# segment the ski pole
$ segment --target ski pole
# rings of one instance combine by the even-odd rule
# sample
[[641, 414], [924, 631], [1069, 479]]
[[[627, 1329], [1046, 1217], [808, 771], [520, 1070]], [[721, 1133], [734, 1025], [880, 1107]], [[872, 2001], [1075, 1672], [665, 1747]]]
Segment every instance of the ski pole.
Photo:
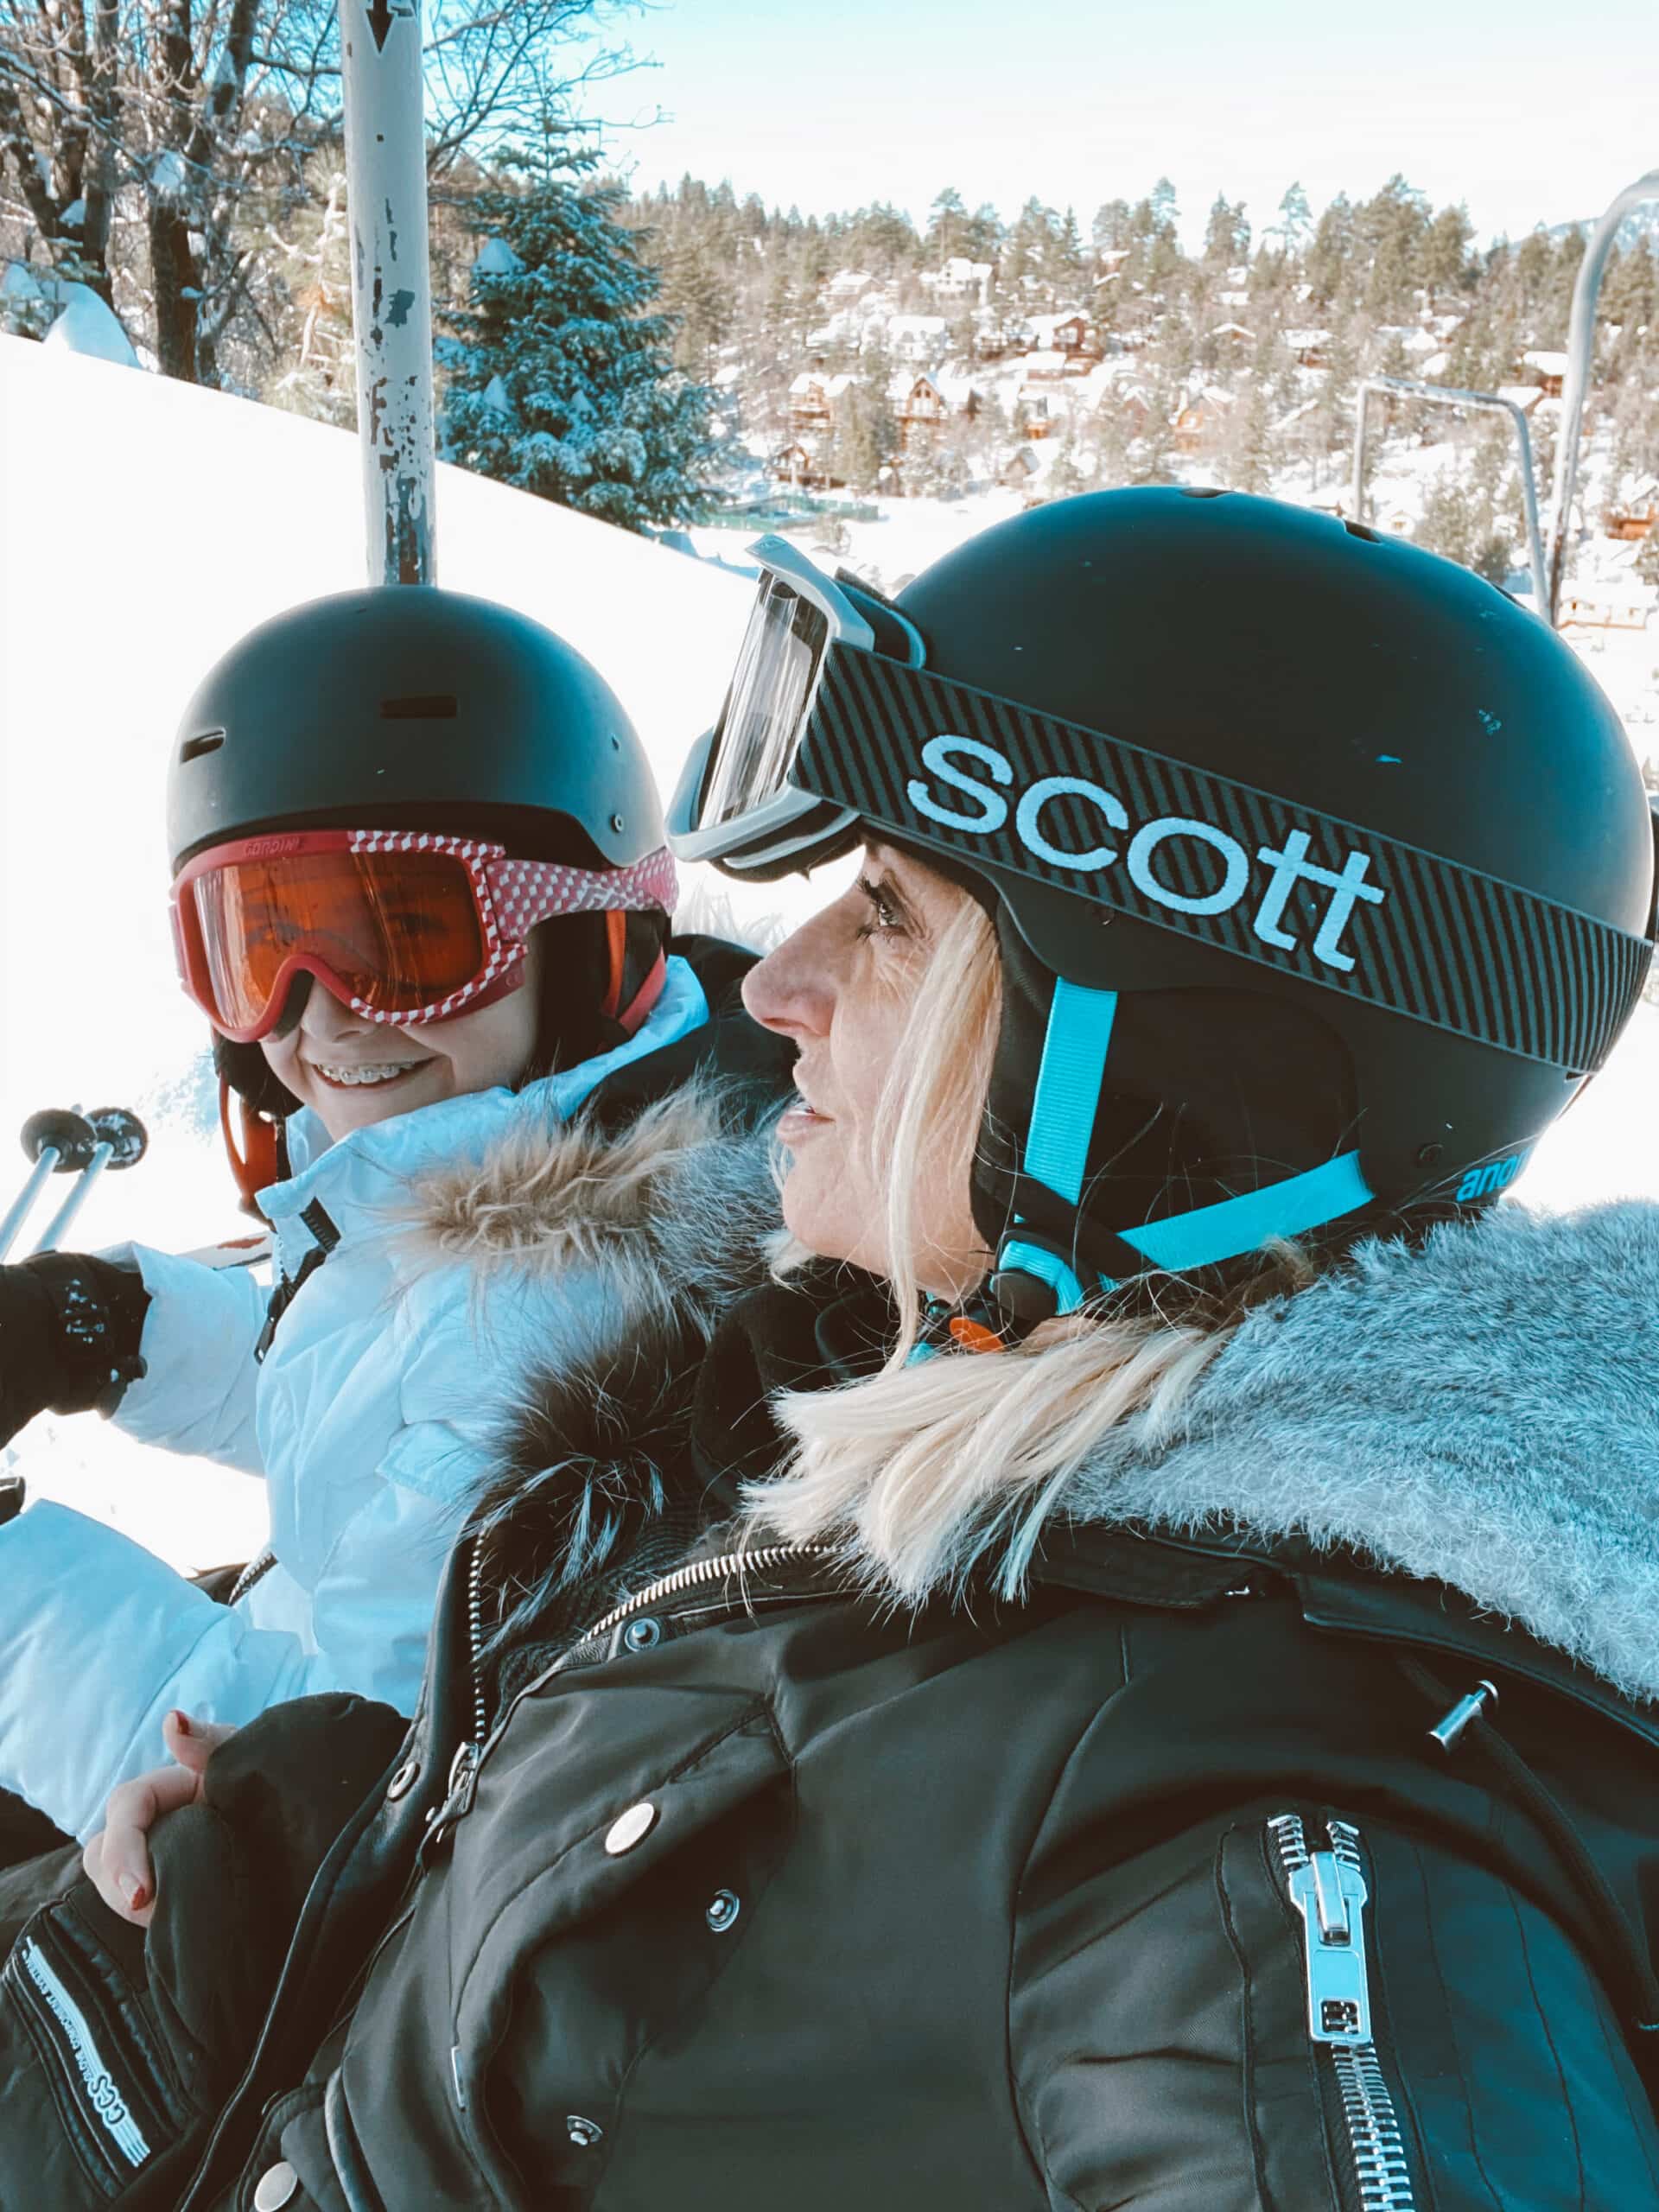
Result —
[[94, 1143], [78, 1178], [35, 1246], [34, 1256], [56, 1249], [105, 1168], [119, 1171], [137, 1164], [147, 1150], [148, 1135], [143, 1123], [126, 1109], [99, 1109], [86, 1117]]
[[49, 1109], [29, 1117], [22, 1131], [22, 1147], [34, 1166], [14, 1202], [0, 1224], [0, 1262], [4, 1260], [47, 1181], [54, 1173], [77, 1173], [86, 1168], [99, 1142], [90, 1123], [76, 1112]]

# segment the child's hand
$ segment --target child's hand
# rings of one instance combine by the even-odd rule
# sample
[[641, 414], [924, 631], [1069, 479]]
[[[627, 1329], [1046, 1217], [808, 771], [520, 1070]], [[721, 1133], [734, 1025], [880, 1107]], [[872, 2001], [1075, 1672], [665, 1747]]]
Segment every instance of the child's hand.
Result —
[[149, 1927], [155, 1910], [156, 1886], [147, 1845], [148, 1834], [159, 1817], [198, 1800], [208, 1760], [215, 1750], [236, 1732], [234, 1727], [194, 1720], [175, 1709], [163, 1722], [163, 1740], [174, 1763], [117, 1786], [106, 1808], [105, 1827], [90, 1839], [83, 1853], [83, 1866], [108, 1907], [139, 1927]]

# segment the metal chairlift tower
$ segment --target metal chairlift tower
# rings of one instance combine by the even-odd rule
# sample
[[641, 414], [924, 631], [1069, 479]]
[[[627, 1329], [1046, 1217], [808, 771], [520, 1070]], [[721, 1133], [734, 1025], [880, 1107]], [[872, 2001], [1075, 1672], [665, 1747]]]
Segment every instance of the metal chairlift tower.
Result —
[[1659, 200], [1659, 168], [1647, 173], [1618, 194], [1592, 231], [1574, 288], [1570, 319], [1567, 360], [1547, 537], [1541, 528], [1535, 479], [1527, 422], [1518, 404], [1498, 395], [1465, 391], [1415, 379], [1374, 377], [1363, 379], [1358, 391], [1351, 499], [1354, 520], [1363, 523], [1370, 411], [1368, 402], [1373, 391], [1412, 398], [1429, 404], [1507, 412], [1517, 440], [1535, 608], [1554, 627], [1558, 620], [1571, 512], [1576, 486], [1584, 406], [1592, 361], [1597, 302], [1607, 258], [1621, 222], [1634, 207]]
[[429, 584], [435, 582], [433, 353], [420, 0], [339, 0], [359, 419], [371, 584]]

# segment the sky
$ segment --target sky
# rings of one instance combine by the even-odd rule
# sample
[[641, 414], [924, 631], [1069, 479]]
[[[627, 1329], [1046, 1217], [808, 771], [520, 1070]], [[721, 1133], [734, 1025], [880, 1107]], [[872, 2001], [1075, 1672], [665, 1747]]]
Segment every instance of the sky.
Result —
[[1141, 196], [1166, 173], [1177, 186], [1184, 234], [1196, 245], [1216, 193], [1244, 199], [1256, 229], [1271, 221], [1291, 180], [1300, 181], [1316, 210], [1339, 190], [1364, 197], [1399, 170], [1436, 203], [1464, 200], [1482, 238], [1597, 214], [1621, 188], [1659, 162], [1659, 0], [1386, 0], [1369, 9], [1348, 0], [1047, 0], [1030, 10], [997, 0], [664, 0], [619, 22], [636, 52], [660, 65], [607, 86], [595, 102], [608, 120], [663, 123], [611, 133], [609, 145], [645, 188], [687, 173], [812, 213], [889, 199], [922, 219], [939, 188], [954, 183], [971, 207], [988, 199], [1007, 216], [1033, 194], [1053, 207], [1075, 206], [1084, 230], [1103, 199]]

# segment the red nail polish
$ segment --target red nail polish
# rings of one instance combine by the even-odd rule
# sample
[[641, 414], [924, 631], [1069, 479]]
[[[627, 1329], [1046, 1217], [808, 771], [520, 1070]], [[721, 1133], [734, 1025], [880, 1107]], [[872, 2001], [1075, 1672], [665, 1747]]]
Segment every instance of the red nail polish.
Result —
[[189, 1718], [181, 1710], [175, 1708], [171, 1712], [170, 1718], [177, 1732], [186, 1737], [193, 1737], [194, 1732]]
[[141, 1883], [134, 1888], [130, 1899], [130, 1909], [136, 1911], [144, 1909], [149, 1902], [149, 1895], [146, 1885]]

